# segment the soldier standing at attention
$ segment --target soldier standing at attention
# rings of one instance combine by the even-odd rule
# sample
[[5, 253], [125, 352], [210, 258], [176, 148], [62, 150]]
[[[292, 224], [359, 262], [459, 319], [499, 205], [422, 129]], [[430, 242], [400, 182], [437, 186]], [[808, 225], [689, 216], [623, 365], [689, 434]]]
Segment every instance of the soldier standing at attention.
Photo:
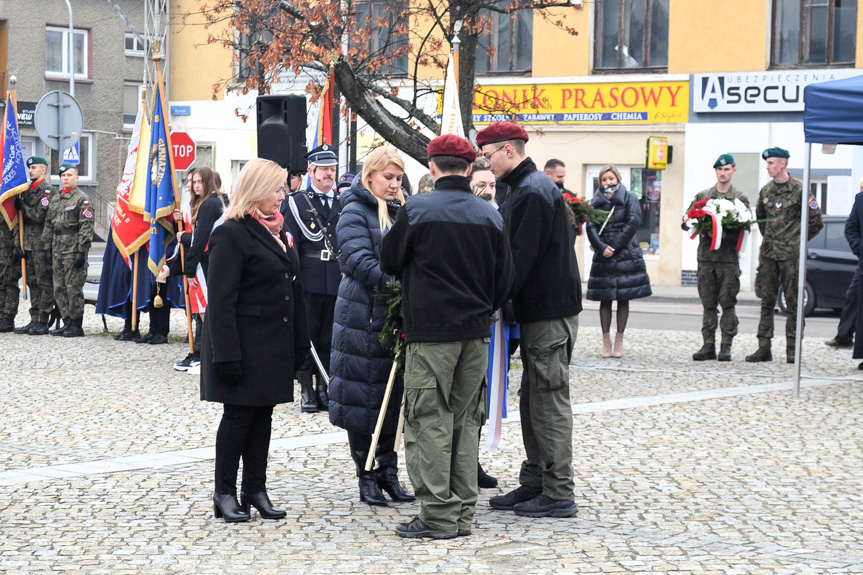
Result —
[[[738, 258], [737, 243], [739, 236], [743, 231], [737, 230], [724, 233], [719, 249], [710, 250], [711, 238], [703, 233], [700, 238], [697, 255], [698, 267], [697, 278], [698, 292], [704, 309], [702, 327], [703, 347], [692, 356], [693, 360], [700, 361], [717, 359], [715, 344], [715, 334], [718, 324], [721, 330], [721, 342], [718, 361], [730, 361], [732, 340], [738, 333], [738, 320], [735, 308], [740, 287], [740, 271]], [[717, 182], [714, 186], [697, 194], [686, 212], [692, 209], [694, 204], [705, 199], [726, 199], [730, 201], [738, 199], [749, 207], [749, 199], [732, 185], [731, 181], [736, 169], [733, 157], [729, 154], [722, 154], [713, 165], [716, 174]], [[718, 306], [722, 306], [722, 317], [719, 321]], [[682, 228], [688, 230], [684, 221]]]
[[[24, 249], [17, 248], [16, 258], [26, 258], [27, 276], [30, 301], [30, 323], [13, 330], [17, 334], [40, 335], [48, 334], [48, 323], [50, 314], [54, 304], [52, 269], [45, 261], [45, 251], [47, 246], [41, 239], [50, 199], [54, 190], [45, 178], [48, 168], [47, 160], [40, 156], [32, 156], [26, 161], [31, 182], [29, 190], [22, 192], [20, 205], [19, 218], [23, 218], [24, 228]], [[17, 225], [14, 234], [18, 237]]]
[[803, 184], [790, 176], [787, 170], [789, 152], [775, 146], [764, 151], [762, 156], [766, 161], [766, 169], [772, 179], [760, 190], [756, 211], [759, 228], [763, 236], [756, 282], [761, 289], [761, 311], [757, 334], [759, 345], [757, 351], [745, 358], [747, 362], [772, 361], [771, 345], [774, 325], [774, 308], [780, 284], [786, 297], [787, 310], [786, 327], [786, 341], [787, 363], [795, 363], [797, 300], [801, 222], [801, 209], [809, 209], [807, 238], [812, 239], [823, 227], [821, 211], [814, 196], [810, 193], [807, 206], [802, 203]]
[[[18, 243], [17, 226], [10, 230], [6, 222], [0, 219], [0, 333], [12, 332], [14, 328], [14, 319], [17, 312], [20, 290], [18, 286], [18, 282], [21, 276], [21, 270]], [[15, 197], [16, 206], [20, 204], [19, 198]]]
[[93, 213], [88, 196], [77, 187], [78, 171], [76, 166], [64, 163], [59, 168], [62, 190], [50, 197], [42, 238], [46, 248], [45, 261], [52, 267], [54, 298], [63, 319], [63, 325], [51, 331], [50, 334], [67, 337], [81, 337], [85, 336], [82, 326], [84, 307], [83, 287], [87, 276], [87, 258], [94, 232]]
[[[340, 196], [334, 188], [338, 161], [334, 149], [325, 144], [308, 153], [310, 184], [308, 188], [291, 194], [283, 204], [282, 211], [287, 228], [294, 238], [294, 244], [300, 256], [301, 274], [307, 306], [307, 317], [311, 341], [325, 370], [329, 371], [334, 311], [341, 275], [337, 254], [338, 244], [336, 234], [336, 228], [341, 212]], [[297, 370], [296, 376], [301, 388], [301, 411], [308, 413], [328, 410], [329, 400], [327, 386], [314, 363], [308, 361]], [[317, 378], [317, 384], [313, 385], [313, 375]]]

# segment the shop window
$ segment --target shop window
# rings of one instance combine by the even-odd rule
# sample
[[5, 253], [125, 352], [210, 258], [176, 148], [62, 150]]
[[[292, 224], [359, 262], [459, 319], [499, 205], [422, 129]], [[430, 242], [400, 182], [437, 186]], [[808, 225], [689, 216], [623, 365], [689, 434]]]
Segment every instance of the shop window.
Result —
[[533, 12], [529, 10], [518, 10], [508, 14], [504, 13], [484, 11], [483, 16], [490, 18], [489, 29], [488, 33], [481, 35], [478, 40], [476, 55], [476, 72], [480, 74], [499, 72], [529, 71], [532, 65], [533, 23]]
[[[408, 61], [407, 50], [409, 40], [407, 30], [396, 30], [406, 19], [405, 12], [408, 6], [406, 1], [380, 0], [358, 0], [355, 4], [358, 27], [368, 27], [372, 30], [367, 47], [367, 60], [380, 66], [379, 73], [388, 76], [399, 76], [406, 75], [408, 71]], [[382, 20], [386, 23], [381, 25]]]
[[[95, 158], [94, 139], [92, 135], [86, 133], [81, 135], [78, 143], [79, 163], [77, 166], [79, 177], [79, 185], [87, 184], [95, 182]], [[47, 158], [50, 165], [51, 180], [54, 185], [60, 185], [60, 179], [57, 174], [59, 166], [63, 161], [61, 157], [61, 153], [55, 150], [45, 150], [49, 153]]]
[[773, 34], [772, 65], [779, 67], [786, 67], [836, 65], [855, 65], [857, 6], [857, 0], [774, 0], [773, 9]]
[[[68, 28], [53, 27], [49, 26], [46, 30], [46, 77], [53, 79], [69, 79], [69, 32]], [[90, 55], [90, 35], [89, 30], [74, 29], [72, 39], [73, 64], [75, 79], [90, 79], [89, 63]]]
[[596, 4], [595, 63], [595, 70], [632, 71], [647, 69], [666, 69], [668, 64], [669, 6], [670, 0], [606, 0]]
[[636, 239], [645, 256], [660, 256], [660, 216], [661, 194], [661, 179], [662, 171], [637, 168], [630, 168], [630, 191], [638, 198], [641, 209], [641, 221], [636, 234]]

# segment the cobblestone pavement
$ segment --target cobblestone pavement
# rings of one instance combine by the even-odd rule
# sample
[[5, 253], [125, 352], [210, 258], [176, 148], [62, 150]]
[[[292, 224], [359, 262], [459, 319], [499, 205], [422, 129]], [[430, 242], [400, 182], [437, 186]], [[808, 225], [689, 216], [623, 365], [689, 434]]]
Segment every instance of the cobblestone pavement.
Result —
[[[229, 525], [213, 519], [211, 506], [214, 436], [221, 408], [198, 400], [197, 377], [173, 371], [172, 362], [185, 356], [181, 315], [173, 316], [171, 344], [155, 346], [116, 342], [102, 332], [101, 320], [89, 313], [84, 340], [0, 334], [2, 417], [0, 421], [0, 572], [109, 574], [308, 573], [641, 573], [720, 574], [863, 573], [863, 377], [849, 351], [829, 349], [818, 340], [805, 342], [802, 397], [794, 399], [790, 391], [793, 367], [782, 362], [745, 364], [742, 355], [755, 347], [755, 336], [738, 336], [731, 364], [690, 361], [697, 334], [656, 330], [627, 331], [628, 352], [624, 359], [601, 359], [598, 329], [582, 327], [570, 372], [575, 423], [576, 519], [531, 519], [489, 509], [487, 498], [515, 487], [522, 454], [518, 413], [519, 363], [514, 364], [509, 395], [510, 414], [498, 452], [480, 455], [485, 469], [500, 479], [501, 488], [482, 491], [472, 536], [439, 542], [404, 540], [393, 535], [395, 524], [410, 520], [419, 508], [416, 503], [374, 508], [361, 504], [344, 434], [329, 425], [326, 414], [300, 414], [296, 403], [276, 408], [268, 487], [272, 500], [289, 511], [286, 520]], [[108, 326], [115, 333], [122, 323], [109, 317]]]

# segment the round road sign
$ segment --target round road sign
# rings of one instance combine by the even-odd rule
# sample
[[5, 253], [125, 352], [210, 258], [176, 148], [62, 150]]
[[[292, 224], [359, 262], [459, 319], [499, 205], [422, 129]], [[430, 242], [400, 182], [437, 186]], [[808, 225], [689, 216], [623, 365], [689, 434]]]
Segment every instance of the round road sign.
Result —
[[83, 127], [83, 114], [80, 106], [74, 97], [65, 92], [59, 91], [53, 91], [44, 95], [37, 104], [34, 115], [34, 126], [41, 141], [50, 148], [56, 150], [66, 150], [74, 146], [80, 138]]

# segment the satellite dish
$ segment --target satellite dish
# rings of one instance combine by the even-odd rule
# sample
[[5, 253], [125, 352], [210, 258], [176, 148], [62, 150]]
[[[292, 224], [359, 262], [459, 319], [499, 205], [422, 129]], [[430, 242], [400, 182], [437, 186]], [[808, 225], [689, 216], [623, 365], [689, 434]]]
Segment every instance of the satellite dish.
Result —
[[75, 98], [66, 92], [58, 91], [53, 91], [44, 95], [37, 104], [34, 115], [34, 126], [41, 141], [50, 148], [58, 151], [62, 151], [70, 148], [79, 141], [83, 127], [83, 115], [81, 107]]

